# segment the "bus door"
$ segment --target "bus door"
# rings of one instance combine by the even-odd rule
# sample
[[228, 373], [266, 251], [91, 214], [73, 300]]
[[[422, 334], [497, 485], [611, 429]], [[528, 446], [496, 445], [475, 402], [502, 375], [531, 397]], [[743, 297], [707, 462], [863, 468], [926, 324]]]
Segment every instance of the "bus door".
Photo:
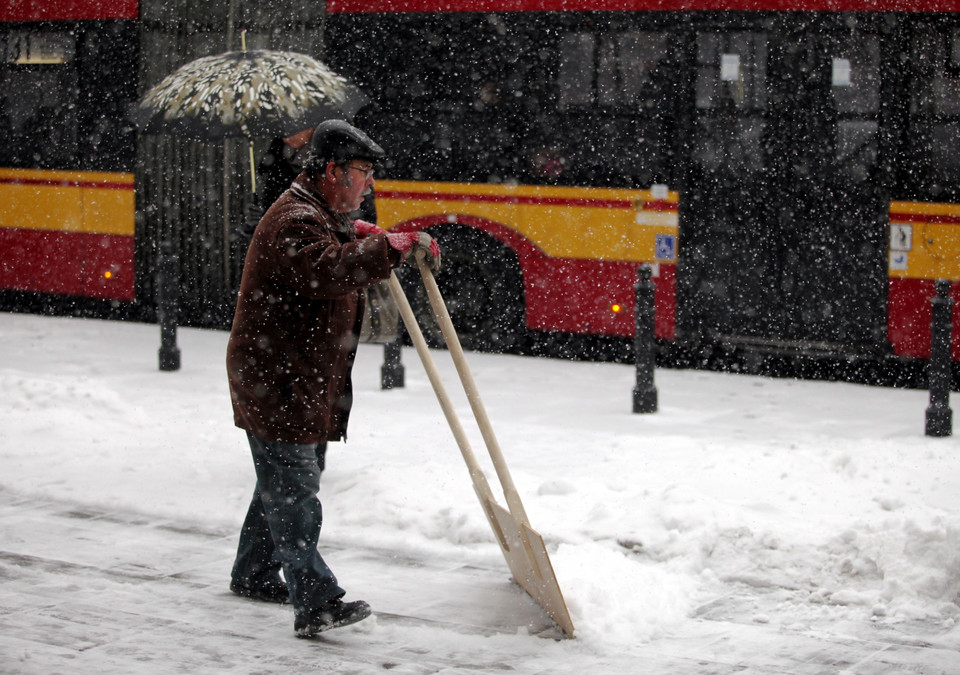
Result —
[[888, 335], [893, 354], [928, 359], [930, 352], [931, 299], [935, 292], [935, 279], [953, 280], [953, 360], [960, 360], [960, 24], [960, 15], [928, 14], [917, 17], [904, 32], [900, 53], [909, 54], [909, 62], [901, 68], [903, 114], [896, 161], [896, 186], [890, 211]]
[[793, 15], [786, 19], [745, 27], [699, 30], [694, 37], [693, 69], [685, 184], [681, 189], [681, 237], [685, 258], [680, 270], [680, 326], [685, 337], [697, 336], [776, 350], [815, 349], [879, 344], [883, 340], [885, 295], [884, 240], [887, 201], [878, 183], [880, 96], [880, 38], [841, 17]]

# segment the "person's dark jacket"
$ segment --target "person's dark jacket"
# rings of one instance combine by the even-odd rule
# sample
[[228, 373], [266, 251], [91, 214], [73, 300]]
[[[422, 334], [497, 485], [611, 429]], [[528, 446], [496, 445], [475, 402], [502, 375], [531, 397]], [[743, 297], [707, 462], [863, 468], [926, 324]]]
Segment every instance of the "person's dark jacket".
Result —
[[269, 209], [255, 231], [245, 261], [236, 311], [227, 349], [227, 371], [236, 425], [265, 440], [290, 443], [312, 443], [345, 438], [352, 396], [350, 374], [359, 336], [364, 288], [386, 278], [401, 259], [381, 233], [358, 240], [348, 219], [331, 211], [304, 173], [292, 185]]
[[243, 216], [239, 229], [240, 233], [247, 237], [252, 235], [265, 212], [290, 186], [293, 180], [299, 175], [301, 168], [296, 158], [297, 151], [286, 143], [283, 138], [275, 138], [257, 166], [258, 193], [253, 196], [252, 201], [245, 204]]
[[286, 144], [283, 138], [274, 138], [258, 165], [258, 177], [261, 182], [260, 191], [260, 202], [265, 210], [273, 204], [291, 184], [301, 171], [300, 163], [296, 161], [297, 150]]

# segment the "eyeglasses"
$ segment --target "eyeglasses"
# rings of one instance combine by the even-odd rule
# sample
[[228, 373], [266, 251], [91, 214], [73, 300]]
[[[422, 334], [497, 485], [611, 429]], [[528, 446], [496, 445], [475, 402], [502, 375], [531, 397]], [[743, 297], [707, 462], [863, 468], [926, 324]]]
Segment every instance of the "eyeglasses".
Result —
[[373, 176], [374, 170], [373, 166], [368, 167], [364, 167], [356, 166], [351, 164], [345, 166], [345, 169], [352, 169], [357, 171], [362, 174], [365, 180], [369, 180]]

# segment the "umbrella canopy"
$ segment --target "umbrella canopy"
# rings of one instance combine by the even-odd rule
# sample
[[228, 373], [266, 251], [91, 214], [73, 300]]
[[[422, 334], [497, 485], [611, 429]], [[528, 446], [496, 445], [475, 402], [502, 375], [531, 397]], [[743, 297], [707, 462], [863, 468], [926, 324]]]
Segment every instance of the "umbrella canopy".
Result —
[[227, 53], [196, 59], [173, 72], [146, 93], [132, 115], [142, 133], [178, 135], [199, 140], [212, 140], [229, 137], [287, 136], [329, 118], [351, 117], [367, 100], [360, 90], [318, 60], [300, 53], [268, 50], [253, 50]]

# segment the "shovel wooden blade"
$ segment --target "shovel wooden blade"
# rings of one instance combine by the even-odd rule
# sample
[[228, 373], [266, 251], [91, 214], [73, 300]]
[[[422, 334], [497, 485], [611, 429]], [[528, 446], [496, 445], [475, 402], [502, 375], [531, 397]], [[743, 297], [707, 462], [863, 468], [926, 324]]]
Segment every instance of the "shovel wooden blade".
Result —
[[541, 535], [528, 525], [525, 513], [481, 403], [458, 340], [431, 272], [421, 262], [421, 271], [449, 347], [457, 363], [457, 369], [484, 437], [488, 444], [511, 510], [506, 509], [498, 504], [475, 456], [434, 363], [412, 309], [395, 274], [391, 275], [389, 283], [402, 317], [470, 473], [474, 488], [514, 579], [547, 613], [567, 637], [573, 637], [574, 628], [552, 567]]
[[486, 496], [478, 492], [515, 580], [551, 617], [567, 637], [573, 637], [574, 628], [541, 536], [531, 526], [481, 398], [450, 316], [432, 271], [425, 263], [423, 255], [419, 253], [417, 260], [430, 303], [443, 335], [499, 479], [509, 510], [505, 510], [491, 496]]
[[489, 500], [486, 505], [488, 513], [492, 514], [498, 526], [502, 551], [515, 581], [543, 608], [562, 631], [566, 637], [574, 637], [574, 626], [563, 597], [541, 535], [526, 524], [516, 522], [511, 513], [493, 500]]

